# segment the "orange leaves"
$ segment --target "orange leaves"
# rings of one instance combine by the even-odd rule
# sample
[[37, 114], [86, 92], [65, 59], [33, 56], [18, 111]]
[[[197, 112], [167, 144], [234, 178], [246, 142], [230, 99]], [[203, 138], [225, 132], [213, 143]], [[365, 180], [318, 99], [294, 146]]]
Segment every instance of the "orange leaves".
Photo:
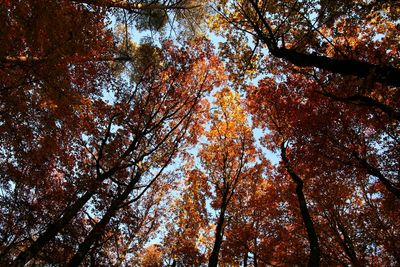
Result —
[[[225, 88], [215, 94], [216, 99], [215, 102], [216, 107], [210, 116], [211, 123], [210, 130], [204, 134], [208, 142], [200, 151], [200, 155], [204, 161], [204, 163], [211, 172], [219, 173], [216, 179], [222, 179], [223, 166], [231, 168], [231, 171], [236, 172], [241, 168], [243, 157], [250, 161], [252, 146], [252, 134], [248, 124], [248, 119], [242, 105], [239, 94], [227, 88]], [[228, 176], [224, 179], [231, 179]]]
[[[197, 231], [182, 230], [191, 245], [187, 247], [198, 248], [206, 246], [205, 255], [210, 254], [212, 247], [220, 249], [222, 244], [218, 240], [225, 230], [230, 228], [232, 222], [226, 218], [233, 218], [249, 213], [258, 208], [249, 203], [253, 199], [256, 189], [260, 185], [265, 169], [268, 165], [267, 162], [257, 162], [258, 158], [247, 114], [239, 94], [228, 88], [224, 88], [214, 94], [215, 100], [208, 116], [209, 124], [204, 133], [204, 140], [195, 154], [196, 158], [185, 169], [184, 174], [186, 186], [181, 196], [181, 208], [178, 212], [178, 224], [192, 227]], [[196, 233], [211, 231], [210, 235], [215, 234], [213, 238], [206, 244], [199, 239]], [[191, 250], [185, 250], [181, 247], [179, 253], [183, 258], [198, 253]], [[215, 210], [218, 215], [212, 216], [209, 210]], [[173, 231], [175, 238], [183, 238]], [[260, 200], [257, 205], [262, 206], [264, 202]], [[239, 223], [236, 227], [243, 227]], [[247, 205], [245, 210], [243, 202]]]
[[246, 125], [248, 119], [242, 105], [239, 94], [227, 88], [223, 88], [223, 89], [215, 94], [216, 99], [215, 104], [217, 106], [215, 111], [211, 115], [210, 120], [211, 118], [212, 123], [210, 131], [205, 136], [212, 142], [221, 141], [221, 138], [227, 142], [232, 141], [238, 138], [242, 134], [246, 134], [248, 139], [248, 137], [250, 130]]
[[161, 267], [163, 263], [161, 248], [159, 246], [155, 245], [151, 245], [151, 246], [146, 247], [142, 253], [144, 254], [142, 255], [140, 265], [146, 267]]
[[[172, 40], [137, 43], [129, 39], [133, 25], [149, 26], [140, 13], [126, 14], [128, 23], [140, 16], [141, 20], [115, 30], [115, 36], [108, 30], [116, 25], [107, 23], [105, 1], [48, 1], [42, 0], [12, 1], [2, 0], [0, 7], [0, 192], [0, 225], [6, 229], [0, 232], [0, 255], [11, 261], [26, 251], [39, 264], [62, 264], [76, 254], [84, 239], [89, 241], [83, 265], [135, 265], [152, 266], [171, 265], [198, 266], [205, 264], [213, 246], [219, 247], [221, 265], [260, 264], [283, 265], [302, 265], [307, 255], [306, 235], [294, 193], [295, 189], [283, 164], [270, 165], [265, 148], [278, 149], [284, 141], [292, 168], [304, 180], [303, 189], [323, 247], [323, 266], [376, 264], [373, 259], [381, 258], [380, 265], [395, 265], [399, 258], [396, 240], [399, 236], [398, 201], [391, 192], [398, 187], [399, 146], [398, 108], [400, 99], [397, 84], [399, 8], [397, 3], [380, 1], [299, 1], [218, 1], [213, 4], [217, 11], [209, 17], [209, 28], [222, 35], [218, 58], [212, 43], [204, 38], [196, 38], [178, 45]], [[197, 1], [167, 1], [162, 8], [171, 8], [179, 20], [184, 17], [184, 6]], [[165, 229], [165, 239], [162, 245], [147, 245], [149, 241]], [[134, 11], [140, 12], [161, 7], [152, 4]], [[249, 78], [257, 78], [258, 85], [247, 85]], [[176, 174], [168, 173], [176, 165], [182, 166]], [[47, 237], [38, 250], [35, 242]], [[251, 123], [263, 129], [255, 132]], [[160, 227], [164, 217], [168, 223]], [[93, 230], [95, 238], [88, 238]]]
[[57, 108], [58, 106], [57, 104], [50, 100], [51, 101], [44, 102], [40, 104], [40, 107], [43, 108], [47, 108], [51, 110], [53, 110]]

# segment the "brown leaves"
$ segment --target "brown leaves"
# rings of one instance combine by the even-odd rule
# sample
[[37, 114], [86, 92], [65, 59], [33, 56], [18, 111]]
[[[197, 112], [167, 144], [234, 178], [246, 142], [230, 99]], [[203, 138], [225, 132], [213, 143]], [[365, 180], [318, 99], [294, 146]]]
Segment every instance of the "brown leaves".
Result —
[[[20, 264], [63, 264], [75, 257], [87, 265], [201, 266], [213, 255], [212, 264], [231, 265], [304, 265], [307, 258], [307, 235], [288, 168], [300, 178], [309, 211], [320, 239], [323, 265], [395, 265], [399, 262], [398, 175], [399, 158], [398, 23], [398, 3], [374, 1], [294, 1], [217, 1], [210, 20], [211, 28], [222, 35], [218, 58], [212, 43], [204, 38], [195, 38], [180, 45], [170, 40], [137, 44], [129, 39], [131, 26], [161, 29], [170, 13], [190, 26], [193, 13], [197, 22], [204, 16], [204, 6], [196, 1], [168, 1], [163, 4], [102, 1], [28, 1], [1, 1], [0, 42], [0, 257], [7, 266], [17, 257]], [[283, 142], [287, 148], [286, 163], [269, 163], [269, 150], [277, 151]], [[110, 31], [114, 26], [106, 15], [121, 14], [121, 10], [129, 11], [123, 19], [127, 28]], [[257, 85], [250, 84], [249, 78], [257, 78]], [[161, 245], [153, 244], [162, 239]]]

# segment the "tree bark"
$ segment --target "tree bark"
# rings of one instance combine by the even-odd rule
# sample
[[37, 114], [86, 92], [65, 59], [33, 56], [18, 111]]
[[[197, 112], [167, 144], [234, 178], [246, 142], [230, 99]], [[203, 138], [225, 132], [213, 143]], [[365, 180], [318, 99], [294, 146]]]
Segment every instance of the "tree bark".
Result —
[[81, 197], [72, 205], [66, 209], [61, 218], [52, 223], [49, 224], [44, 233], [43, 233], [24, 251], [19, 254], [15, 260], [13, 266], [22, 267], [40, 251], [49, 241], [53, 240], [58, 233], [70, 222], [88, 201], [95, 193], [97, 190], [93, 189], [85, 193], [82, 197]]
[[307, 203], [303, 191], [303, 187], [304, 185], [302, 180], [294, 171], [291, 167], [288, 159], [286, 155], [286, 149], [283, 142], [281, 144], [281, 156], [284, 163], [286, 169], [293, 181], [296, 185], [296, 193], [300, 208], [302, 218], [304, 223], [306, 227], [310, 248], [310, 252], [308, 264], [309, 267], [315, 267], [320, 266], [320, 253], [318, 237], [316, 232], [309, 212], [307, 207]]
[[256, 253], [253, 253], [253, 263], [254, 267], [258, 267], [258, 258]]
[[341, 245], [343, 248], [347, 256], [349, 257], [350, 261], [354, 267], [361, 267], [362, 265], [358, 259], [357, 255], [355, 251], [354, 246], [345, 228], [341, 223], [342, 222], [337, 221], [337, 224], [338, 228], [343, 236], [343, 240], [340, 236], [340, 234], [338, 235], [341, 240]]
[[24, 251], [19, 254], [15, 260], [13, 266], [23, 266], [39, 252], [49, 241], [53, 240], [58, 233], [70, 222], [89, 200], [96, 194], [97, 190], [103, 181], [112, 176], [119, 168], [114, 168], [109, 171], [99, 176], [96, 180], [93, 185], [89, 187], [88, 191], [74, 202], [71, 206], [67, 207], [60, 218], [54, 222], [49, 224], [44, 233], [43, 233]]
[[248, 263], [247, 264], [248, 260], [248, 253], [246, 250], [244, 257], [243, 263], [243, 267], [247, 267]]
[[103, 235], [106, 229], [106, 227], [110, 221], [115, 215], [117, 211], [121, 208], [121, 206], [135, 187], [141, 176], [140, 170], [138, 171], [133, 179], [129, 183], [125, 189], [123, 193], [113, 200], [111, 204], [102, 218], [92, 229], [89, 234], [81, 244], [80, 244], [77, 252], [68, 263], [68, 266], [78, 266], [83, 260], [87, 254], [94, 243], [100, 239]]
[[221, 212], [220, 212], [217, 224], [215, 235], [215, 239], [213, 249], [210, 257], [209, 260], [208, 266], [211, 267], [216, 267], [218, 266], [218, 262], [219, 254], [221, 247], [223, 239], [223, 231], [225, 216], [226, 209], [227, 203], [227, 189], [224, 193], [223, 200], [222, 198]]
[[256, 252], [253, 252], [253, 263], [254, 267], [258, 267], [258, 257]]
[[350, 75], [362, 78], [372, 77], [376, 81], [383, 84], [396, 87], [400, 87], [400, 69], [389, 66], [383, 66], [357, 60], [347, 59], [336, 59], [314, 54], [309, 54], [303, 53], [290, 49], [280, 47], [280, 48], [269, 49], [272, 55], [278, 58], [284, 59], [297, 66], [302, 67], [315, 67], [334, 73], [345, 75]]

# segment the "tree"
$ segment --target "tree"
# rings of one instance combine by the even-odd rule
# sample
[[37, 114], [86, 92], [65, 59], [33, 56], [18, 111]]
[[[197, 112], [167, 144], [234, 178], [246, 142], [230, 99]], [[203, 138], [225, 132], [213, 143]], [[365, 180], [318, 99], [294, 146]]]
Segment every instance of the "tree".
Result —
[[[398, 31], [400, 6], [398, 1], [271, 1], [267, 0], [227, 1], [168, 0], [164, 1], [55, 0], [50, 2], [42, 0], [2, 0], [0, 6], [0, 137], [0, 265], [15, 266], [35, 265], [146, 266], [319, 266], [397, 266], [400, 262], [400, 228], [399, 131], [400, 115]], [[209, 22], [209, 29], [220, 35], [217, 59], [213, 45], [203, 37], [207, 31], [205, 21]]]
[[183, 33], [189, 36], [195, 36], [202, 30], [207, 10], [207, 1], [187, 0], [147, 1], [118, 1], [88, 0], [73, 0], [73, 2], [88, 5], [97, 8], [103, 8], [114, 15], [117, 19], [125, 24], [133, 24], [135, 28], [141, 31], [146, 31], [146, 30], [162, 32], [166, 28], [170, 27], [172, 31]]
[[162, 265], [162, 254], [160, 251], [160, 247], [156, 246], [157, 245], [154, 245], [147, 247], [144, 252], [144, 256], [143, 256], [140, 264], [142, 265], [140, 266], [157, 267], [161, 267]]
[[[230, 225], [231, 217], [235, 212], [234, 199], [242, 197], [236, 194], [246, 183], [245, 181], [257, 175], [261, 175], [263, 168], [261, 163], [256, 162], [257, 152], [253, 143], [253, 137], [250, 129], [247, 125], [247, 119], [243, 110], [239, 94], [225, 88], [215, 95], [215, 110], [211, 113], [209, 130], [204, 132], [205, 143], [200, 146], [199, 157], [201, 163], [197, 166], [195, 162], [187, 167], [186, 176], [188, 187], [184, 196], [190, 193], [191, 202], [185, 202], [185, 208], [178, 211], [178, 222], [182, 221], [181, 228], [189, 237], [196, 236], [192, 243], [196, 240], [203, 230], [196, 228], [212, 221], [215, 226], [213, 242], [209, 246], [208, 266], [217, 266], [220, 256], [220, 252], [223, 246], [225, 229]], [[211, 208], [217, 211], [216, 218], [212, 219], [207, 216], [206, 203], [211, 201]], [[190, 249], [182, 253], [192, 253]], [[183, 210], [190, 212], [186, 215]], [[193, 230], [192, 235], [187, 231]], [[201, 226], [207, 230], [206, 226]]]
[[[296, 95], [298, 89], [319, 94], [311, 99], [326, 97], [338, 102], [354, 105], [357, 110], [362, 107], [364, 111], [373, 116], [367, 123], [381, 121], [382, 131], [389, 131], [393, 137], [393, 124], [397, 124], [399, 119], [398, 106], [398, 70], [397, 49], [395, 45], [397, 37], [393, 35], [393, 30], [398, 24], [396, 18], [398, 14], [397, 3], [391, 1], [384, 3], [377, 1], [368, 2], [360, 1], [351, 1], [333, 4], [326, 1], [287, 1], [274, 4], [269, 1], [243, 1], [227, 3], [223, 1], [215, 3], [219, 10], [213, 27], [228, 40], [222, 47], [236, 47], [240, 51], [229, 56], [229, 60], [234, 62], [241, 61], [249, 62], [242, 68], [250, 68], [250, 72], [257, 72], [263, 75], [272, 75], [278, 79], [289, 80], [288, 85]], [[388, 178], [373, 164], [353, 150], [353, 155], [357, 160], [359, 165], [363, 165], [370, 175], [378, 177], [388, 190], [398, 196], [399, 192], [395, 181]], [[248, 42], [242, 41], [248, 37], [253, 39], [254, 48], [250, 48]], [[293, 85], [294, 80], [299, 79], [302, 74], [304, 83]], [[303, 116], [299, 112], [293, 116]], [[267, 51], [272, 57], [266, 57]], [[391, 160], [396, 158], [392, 153]], [[316, 84], [310, 80], [316, 80]], [[343, 111], [349, 111], [344, 107]]]
[[[33, 257], [76, 217], [86, 209], [82, 210], [88, 201], [94, 197], [93, 204], [98, 211], [106, 210], [107, 202], [111, 205], [97, 225], [101, 225], [101, 231], [93, 230], [102, 233], [109, 221], [116, 213], [122, 204], [129, 201], [128, 197], [140, 181], [144, 181], [142, 172], [148, 172], [155, 168], [164, 169], [176, 153], [179, 144], [186, 138], [186, 134], [189, 130], [196, 126], [193, 114], [204, 94], [212, 88], [218, 77], [218, 68], [214, 73], [213, 66], [217, 65], [217, 60], [211, 56], [210, 47], [202, 46], [202, 41], [192, 42], [191, 51], [179, 50], [167, 42], [163, 48], [163, 58], [166, 64], [158, 64], [148, 69], [143, 75], [141, 80], [134, 84], [133, 91], [122, 86], [117, 101], [111, 106], [104, 105], [97, 108], [99, 118], [93, 118], [98, 124], [94, 135], [86, 137], [82, 144], [86, 155], [82, 167], [75, 173], [78, 177], [77, 191], [67, 206], [46, 228], [17, 258], [16, 263], [23, 264]], [[154, 180], [150, 179], [142, 194], [153, 184]], [[103, 235], [99, 234], [94, 238], [88, 243], [92, 244]], [[195, 73], [200, 75], [195, 75], [196, 79], [189, 79]], [[88, 185], [81, 188], [83, 182]], [[109, 113], [109, 118], [103, 116]], [[171, 62], [171, 58], [178, 59]], [[196, 44], [199, 49], [195, 49]]]
[[304, 182], [297, 174], [293, 169], [287, 157], [286, 152], [286, 148], [283, 140], [280, 147], [281, 152], [281, 156], [284, 166], [286, 170], [289, 174], [291, 178], [296, 185], [296, 193], [298, 200], [300, 208], [302, 218], [304, 222], [307, 232], [309, 242], [310, 246], [310, 254], [308, 264], [308, 266], [319, 266], [320, 262], [320, 253], [318, 237], [316, 232], [314, 226], [313, 222], [307, 207], [307, 203], [303, 191]]
[[[0, 37], [2, 44], [0, 70], [0, 102], [1, 110], [0, 114], [1, 127], [0, 132], [1, 146], [2, 222], [2, 259], [7, 259], [3, 254], [12, 253], [35, 235], [39, 225], [44, 225], [63, 209], [73, 196], [75, 189], [73, 178], [75, 164], [79, 161], [77, 147], [83, 134], [93, 134], [94, 123], [92, 120], [93, 108], [102, 106], [100, 102], [101, 88], [109, 78], [104, 62], [88, 60], [96, 57], [97, 53], [103, 53], [104, 47], [110, 44], [110, 34], [105, 28], [103, 13], [90, 12], [86, 9], [81, 9], [64, 1], [48, 3], [44, 1], [6, 1], [0, 8], [2, 16]], [[65, 25], [70, 25], [69, 31], [65, 31]]]
[[[398, 51], [393, 45], [395, 38], [392, 31], [397, 23], [395, 18], [398, 14], [397, 3], [390, 1], [386, 4], [376, 0], [370, 3], [362, 1], [352, 1], [334, 4], [324, 1], [283, 1], [276, 4], [271, 1], [264, 1], [252, 0], [234, 2], [220, 1], [216, 3], [220, 15], [218, 20], [231, 25], [224, 26], [224, 30], [233, 31], [242, 31], [253, 37], [257, 45], [262, 42], [273, 56], [289, 62], [299, 67], [313, 67], [336, 74], [349, 75], [365, 79], [369, 78], [376, 82], [389, 86], [399, 87], [399, 73], [398, 64], [393, 57]], [[385, 35], [381, 41], [376, 37], [377, 32]], [[356, 47], [365, 47], [364, 51]], [[228, 33], [229, 38], [235, 34]]]
[[231, 202], [231, 210], [228, 224], [225, 229], [225, 233], [226, 239], [222, 245], [221, 258], [221, 263], [232, 263], [257, 266], [265, 264], [272, 264], [275, 260], [272, 256], [271, 251], [274, 247], [272, 235], [280, 233], [282, 224], [278, 225], [272, 221], [280, 217], [278, 208], [280, 203], [277, 197], [278, 190], [274, 186], [272, 173], [273, 169], [272, 165], [266, 160], [261, 158], [262, 163], [253, 169], [248, 179], [243, 180], [241, 184], [237, 189], [234, 197]]
[[187, 166], [184, 166], [178, 175], [184, 177], [184, 184], [178, 188], [183, 191], [178, 196], [172, 197], [174, 203], [169, 210], [172, 219], [167, 225], [167, 232], [161, 245], [167, 250], [165, 254], [172, 260], [172, 264], [179, 266], [200, 266], [206, 264], [207, 260], [206, 252], [212, 239], [212, 231], [209, 225], [209, 218], [206, 203], [207, 195], [210, 195], [210, 189], [207, 183], [207, 179], [201, 171], [191, 168], [193, 163], [188, 160]]
[[[261, 79], [258, 87], [249, 87], [249, 106], [260, 126], [267, 127], [272, 131], [265, 138], [265, 144], [272, 148], [281, 141], [283, 135], [290, 146], [291, 164], [295, 164], [298, 175], [302, 176], [309, 191], [308, 195], [314, 204], [315, 212], [325, 214], [326, 221], [322, 220], [317, 223], [327, 224], [339, 235], [338, 244], [333, 248], [322, 248], [322, 255], [335, 255], [335, 251], [343, 251], [347, 260], [356, 265], [372, 261], [376, 252], [368, 251], [366, 242], [373, 242], [382, 248], [380, 256], [388, 264], [397, 257], [390, 245], [384, 245], [374, 237], [367, 237], [368, 227], [359, 222], [364, 218], [359, 212], [365, 209], [374, 213], [379, 205], [383, 212], [388, 212], [385, 216], [389, 225], [395, 225], [399, 223], [390, 219], [396, 212], [393, 205], [388, 211], [381, 206], [383, 202], [390, 201], [396, 206], [398, 202], [393, 186], [397, 186], [396, 174], [392, 173], [397, 151], [395, 147], [398, 132], [391, 127], [398, 124], [382, 112], [367, 106], [338, 101], [332, 98], [321, 97], [321, 91], [338, 90], [346, 86], [345, 81], [338, 78], [335, 82], [323, 86], [312, 77], [308, 78], [301, 74], [289, 72], [285, 81], [277, 82], [272, 78]], [[381, 175], [370, 170], [372, 162], [379, 167]], [[340, 256], [321, 257], [322, 262], [329, 260], [337, 260]], [[376, 214], [367, 221], [380, 220], [381, 215]], [[369, 202], [372, 195], [380, 204], [376, 205]], [[398, 234], [391, 232], [384, 239], [389, 240]], [[343, 216], [352, 221], [344, 227]], [[357, 234], [364, 236], [363, 240], [356, 238]], [[327, 243], [321, 240], [320, 244]]]

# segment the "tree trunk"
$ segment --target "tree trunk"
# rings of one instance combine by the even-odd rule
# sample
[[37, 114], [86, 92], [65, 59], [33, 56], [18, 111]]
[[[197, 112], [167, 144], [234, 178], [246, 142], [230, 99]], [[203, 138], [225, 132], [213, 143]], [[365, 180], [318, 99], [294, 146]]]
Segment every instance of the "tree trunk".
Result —
[[286, 149], [283, 142], [281, 145], [281, 156], [287, 171], [296, 185], [296, 193], [300, 208], [302, 218], [304, 223], [306, 227], [310, 248], [310, 252], [308, 264], [309, 267], [316, 267], [320, 265], [320, 253], [318, 237], [314, 227], [313, 222], [310, 215], [308, 210], [306, 200], [303, 191], [303, 182], [301, 178], [297, 175], [291, 167], [288, 160], [286, 156]]
[[68, 266], [78, 266], [83, 260], [87, 254], [94, 243], [100, 239], [103, 235], [110, 220], [115, 216], [116, 212], [120, 209], [122, 204], [128, 197], [141, 177], [141, 173], [137, 172], [135, 176], [129, 183], [125, 189], [123, 193], [113, 200], [102, 219], [93, 227], [89, 234], [81, 244], [80, 244], [77, 252], [68, 263]]
[[254, 267], [258, 267], [258, 263], [257, 254], [255, 253], [253, 253], [253, 263]]
[[285, 48], [270, 49], [271, 54], [279, 58], [284, 59], [297, 66], [302, 67], [314, 67], [342, 75], [350, 75], [362, 78], [371, 78], [376, 81], [386, 85], [398, 87], [400, 86], [400, 69], [388, 66], [381, 66], [357, 60], [345, 59], [335, 59], [314, 54], [308, 54]]
[[254, 242], [254, 246], [253, 259], [253, 263], [254, 267], [258, 267], [258, 260], [257, 253], [254, 251], [257, 251], [257, 243], [255, 238]]
[[70, 261], [69, 260], [68, 266], [79, 266], [79, 265], [83, 260], [93, 244], [102, 237], [103, 234], [111, 218], [114, 216], [118, 209], [118, 203], [120, 203], [116, 201], [111, 204], [111, 205], [104, 216], [103, 217], [100, 222], [97, 223], [93, 228], [89, 234], [85, 239], [84, 242], [79, 245], [79, 248], [77, 252]]
[[43, 233], [24, 251], [19, 254], [15, 260], [13, 266], [23, 266], [39, 252], [49, 241], [53, 240], [58, 233], [69, 223], [84, 206], [95, 194], [102, 182], [114, 174], [117, 170], [117, 168], [114, 168], [109, 171], [99, 176], [93, 184], [89, 188], [87, 192], [73, 203], [72, 205], [66, 208], [61, 217], [61, 218], [52, 223], [48, 225], [44, 233]]
[[39, 252], [49, 241], [53, 240], [58, 233], [71, 221], [87, 202], [95, 193], [97, 191], [93, 189], [86, 193], [75, 202], [72, 206], [68, 207], [61, 218], [52, 223], [48, 225], [45, 232], [40, 235], [27, 249], [19, 254], [16, 259], [13, 265], [18, 267], [23, 266]]
[[310, 244], [310, 256], [308, 264], [308, 266], [319, 266], [320, 260], [320, 255], [318, 238], [315, 230], [313, 224], [311, 217], [309, 213], [304, 195], [302, 190], [303, 188], [303, 182], [300, 183], [296, 182], [296, 192], [304, 224], [305, 224]]
[[225, 216], [226, 208], [227, 204], [226, 201], [227, 197], [227, 193], [225, 193], [222, 200], [221, 211], [218, 220], [215, 235], [215, 239], [213, 249], [210, 257], [209, 260], [208, 266], [211, 267], [217, 267], [218, 263], [219, 254], [221, 247], [223, 239], [223, 231]]
[[355, 251], [354, 246], [351, 239], [348, 234], [346, 229], [345, 228], [341, 223], [341, 222], [337, 220], [337, 225], [343, 237], [343, 240], [340, 235], [341, 234], [338, 235], [341, 241], [340, 242], [346, 254], [349, 258], [352, 264], [352, 266], [357, 267], [361, 267], [362, 265], [358, 259]]
[[388, 191], [392, 193], [399, 199], [400, 199], [400, 187], [395, 185], [382, 174], [379, 169], [369, 164], [367, 160], [360, 157], [357, 153], [353, 153], [353, 156], [359, 161], [360, 165], [366, 169], [368, 174], [369, 174], [379, 179], [379, 180], [385, 187]]

